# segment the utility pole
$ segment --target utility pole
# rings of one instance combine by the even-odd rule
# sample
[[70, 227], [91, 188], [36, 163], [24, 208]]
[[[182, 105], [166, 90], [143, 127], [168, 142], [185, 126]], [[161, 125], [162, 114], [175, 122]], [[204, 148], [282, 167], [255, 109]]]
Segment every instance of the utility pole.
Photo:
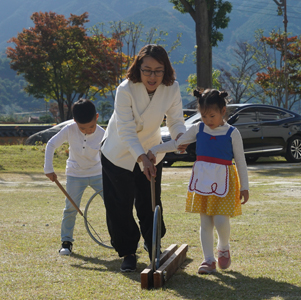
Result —
[[288, 82], [287, 63], [287, 22], [288, 24], [287, 15], [287, 9], [286, 0], [278, 0], [280, 1], [274, 0], [274, 1], [278, 6], [278, 11], [281, 12], [283, 7], [283, 12], [284, 20], [283, 18], [284, 28], [284, 67], [285, 85], [285, 108], [288, 108]]

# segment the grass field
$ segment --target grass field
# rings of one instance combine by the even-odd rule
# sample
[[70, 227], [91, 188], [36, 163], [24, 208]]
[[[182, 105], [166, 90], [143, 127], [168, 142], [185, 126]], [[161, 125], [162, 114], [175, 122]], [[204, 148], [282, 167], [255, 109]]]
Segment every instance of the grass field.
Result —
[[[199, 238], [199, 215], [184, 213], [186, 189], [192, 165], [181, 163], [169, 168], [165, 168], [163, 173], [162, 196], [167, 233], [162, 242], [163, 249], [174, 243], [180, 245], [186, 242], [189, 246], [186, 261], [171, 279], [160, 290], [140, 290], [140, 273], [149, 263], [148, 256], [141, 241], [138, 250], [138, 258], [137, 273], [119, 273], [121, 260], [114, 251], [99, 246], [88, 236], [82, 217], [78, 215], [74, 235], [74, 254], [69, 257], [59, 257], [58, 252], [60, 245], [60, 227], [64, 198], [57, 186], [46, 178], [42, 171], [44, 150], [44, 145], [39, 146], [0, 146], [0, 294], [0, 299], [206, 299], [241, 299], [245, 300], [274, 299], [301, 299], [301, 261], [300, 257], [301, 237], [301, 165], [292, 165], [281, 161], [275, 166], [273, 160], [249, 166], [250, 190], [250, 200], [243, 208], [244, 215], [231, 219], [231, 245], [232, 265], [228, 270], [219, 272], [213, 275], [201, 276], [197, 274], [198, 267], [202, 260], [202, 254]], [[64, 169], [68, 151], [65, 145], [56, 152], [55, 167], [63, 186], [65, 182]], [[92, 190], [86, 189], [81, 207], [83, 212], [86, 203], [92, 194]]]

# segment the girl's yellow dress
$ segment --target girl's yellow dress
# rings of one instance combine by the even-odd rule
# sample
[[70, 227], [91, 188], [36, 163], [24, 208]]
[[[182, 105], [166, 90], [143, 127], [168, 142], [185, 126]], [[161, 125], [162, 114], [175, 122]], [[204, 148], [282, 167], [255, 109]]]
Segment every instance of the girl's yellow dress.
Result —
[[188, 191], [186, 201], [186, 207], [185, 211], [193, 213], [204, 213], [210, 216], [217, 215], [226, 215], [232, 217], [234, 217], [242, 214], [241, 206], [240, 193], [240, 185], [237, 170], [234, 164], [227, 166], [229, 173], [229, 191], [225, 197], [220, 197], [213, 195], [207, 196], [201, 195], [197, 193]]

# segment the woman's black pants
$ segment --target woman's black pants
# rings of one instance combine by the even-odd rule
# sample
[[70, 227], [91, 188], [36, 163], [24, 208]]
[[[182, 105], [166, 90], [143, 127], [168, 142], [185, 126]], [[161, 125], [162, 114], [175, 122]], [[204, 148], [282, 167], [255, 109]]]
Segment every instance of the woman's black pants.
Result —
[[[103, 187], [104, 201], [106, 209], [107, 224], [111, 240], [112, 245], [118, 253], [120, 257], [127, 255], [136, 253], [137, 248], [140, 237], [140, 231], [150, 252], [152, 248], [153, 210], [152, 210], [150, 182], [143, 173], [137, 162], [133, 171], [118, 167], [111, 162], [102, 154], [101, 157], [103, 172]], [[156, 205], [160, 205], [162, 210], [161, 196], [161, 186], [162, 168], [163, 164], [162, 162], [157, 165], [157, 174], [155, 181]], [[133, 205], [135, 206], [139, 222], [140, 230], [133, 216]], [[163, 221], [163, 210], [162, 212], [162, 222], [161, 237], [163, 237], [166, 231], [165, 225]]]

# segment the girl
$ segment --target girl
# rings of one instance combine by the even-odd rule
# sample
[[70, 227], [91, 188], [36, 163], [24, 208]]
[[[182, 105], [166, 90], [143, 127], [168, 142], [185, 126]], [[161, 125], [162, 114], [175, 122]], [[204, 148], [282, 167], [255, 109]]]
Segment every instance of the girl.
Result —
[[[217, 246], [218, 252], [218, 267], [222, 269], [227, 269], [231, 264], [229, 239], [230, 237], [230, 218], [241, 214], [241, 205], [246, 203], [249, 198], [247, 169], [241, 136], [238, 130], [227, 123], [224, 119], [226, 112], [226, 103], [225, 98], [228, 94], [225, 92], [220, 92], [214, 89], [208, 89], [202, 94], [198, 91], [194, 91], [194, 95], [198, 98], [198, 107], [202, 117], [202, 121], [195, 124], [183, 135], [176, 140], [172, 140], [166, 143], [152, 147], [148, 153], [149, 159], [155, 162], [157, 153], [175, 151], [181, 145], [194, 142], [196, 141], [196, 149], [197, 159], [193, 167], [188, 189], [186, 204], [186, 212], [200, 213], [201, 219], [200, 237], [204, 256], [204, 260], [198, 270], [198, 274], [208, 274], [216, 272], [216, 261], [213, 248], [214, 242], [214, 225], [218, 234], [218, 242]], [[234, 157], [235, 165], [231, 164]], [[245, 199], [241, 202], [241, 198]]]

